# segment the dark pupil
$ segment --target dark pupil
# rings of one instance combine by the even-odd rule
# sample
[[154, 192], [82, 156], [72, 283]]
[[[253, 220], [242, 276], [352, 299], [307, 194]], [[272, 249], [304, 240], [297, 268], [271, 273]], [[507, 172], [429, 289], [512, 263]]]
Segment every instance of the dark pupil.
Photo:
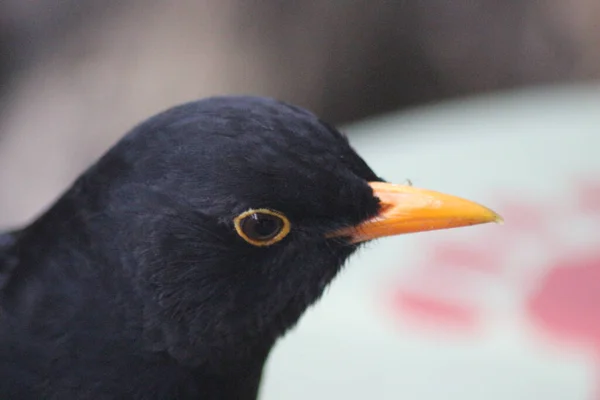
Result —
[[242, 223], [242, 228], [245, 234], [251, 239], [266, 240], [270, 239], [277, 235], [281, 230], [283, 224], [280, 218], [266, 214], [260, 214], [256, 213], [246, 218]]

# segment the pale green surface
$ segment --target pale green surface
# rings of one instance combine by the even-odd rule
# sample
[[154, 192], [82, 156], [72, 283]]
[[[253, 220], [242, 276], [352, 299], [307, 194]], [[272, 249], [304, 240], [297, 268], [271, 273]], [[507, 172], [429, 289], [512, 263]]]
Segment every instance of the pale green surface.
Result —
[[[276, 348], [267, 367], [262, 399], [400, 399], [421, 400], [440, 399], [589, 400], [594, 384], [594, 366], [592, 358], [582, 352], [561, 353], [532, 340], [519, 312], [522, 299], [519, 293], [493, 283], [478, 283], [477, 301], [484, 302], [491, 311], [489, 329], [479, 339], [465, 340], [442, 334], [426, 335], [386, 316], [376, 302], [382, 283], [399, 278], [417, 264], [430, 241], [447, 238], [467, 240], [474, 235], [483, 235], [502, 226], [490, 225], [459, 230], [445, 231], [386, 239], [371, 245], [350, 263], [322, 300]], [[513, 93], [450, 103], [358, 124], [347, 130], [356, 149], [378, 173], [388, 180], [402, 183], [409, 177], [414, 185], [446, 192], [475, 200], [493, 208], [497, 193], [515, 193], [539, 201], [564, 196], [574, 176], [600, 176], [600, 95], [597, 87], [574, 87]], [[534, 276], [538, 267], [553, 249], [536, 246], [515, 273], [525, 277]], [[575, 248], [582, 243], [581, 229], [568, 229], [570, 242]], [[570, 223], [557, 219], [557, 232]]]

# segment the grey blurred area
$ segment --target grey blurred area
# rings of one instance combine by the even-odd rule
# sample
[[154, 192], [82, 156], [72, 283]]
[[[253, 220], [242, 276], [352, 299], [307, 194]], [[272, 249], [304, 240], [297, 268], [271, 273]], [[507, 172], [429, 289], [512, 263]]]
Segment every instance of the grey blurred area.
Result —
[[86, 0], [2, 0], [0, 8], [0, 228], [23, 223], [48, 205], [80, 172], [137, 122], [167, 107], [196, 98], [221, 94], [254, 94], [272, 96], [310, 108], [336, 124], [348, 123], [373, 115], [445, 99], [536, 84], [596, 79], [600, 73], [600, 3], [596, 0], [479, 0], [463, 1], [429, 0], [398, 1], [370, 0], [275, 1], [211, 0], [146, 1]]

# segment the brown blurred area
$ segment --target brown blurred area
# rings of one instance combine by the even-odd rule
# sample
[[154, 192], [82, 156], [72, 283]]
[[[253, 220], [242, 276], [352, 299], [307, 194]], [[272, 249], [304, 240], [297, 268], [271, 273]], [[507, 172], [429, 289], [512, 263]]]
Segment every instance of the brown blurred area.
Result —
[[74, 177], [137, 122], [167, 107], [196, 98], [220, 94], [255, 94], [272, 96], [308, 107], [334, 123], [345, 123], [392, 110], [455, 97], [529, 85], [596, 79], [600, 74], [600, 2], [593, 0], [483, 0], [461, 1], [433, 0], [405, 1], [366, 0], [278, 1], [206, 0], [169, 2], [156, 0], [119, 2], [114, 0], [3, 0], [0, 4], [0, 188], [0, 228], [21, 223], [32, 217], [62, 191]]

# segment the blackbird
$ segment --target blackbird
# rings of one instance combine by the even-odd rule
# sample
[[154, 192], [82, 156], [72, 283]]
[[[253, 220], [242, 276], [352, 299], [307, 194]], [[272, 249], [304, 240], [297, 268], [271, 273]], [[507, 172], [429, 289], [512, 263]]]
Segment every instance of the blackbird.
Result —
[[205, 99], [173, 107], [139, 124], [83, 174], [49, 209], [26, 227], [0, 235], [0, 399], [256, 399], [263, 366], [276, 340], [297, 323], [304, 311], [317, 300], [351, 254], [363, 243], [383, 236], [501, 221], [499, 216], [485, 207], [449, 195], [385, 182], [355, 152], [344, 135], [308, 111], [277, 100], [250, 96], [226, 96]]

